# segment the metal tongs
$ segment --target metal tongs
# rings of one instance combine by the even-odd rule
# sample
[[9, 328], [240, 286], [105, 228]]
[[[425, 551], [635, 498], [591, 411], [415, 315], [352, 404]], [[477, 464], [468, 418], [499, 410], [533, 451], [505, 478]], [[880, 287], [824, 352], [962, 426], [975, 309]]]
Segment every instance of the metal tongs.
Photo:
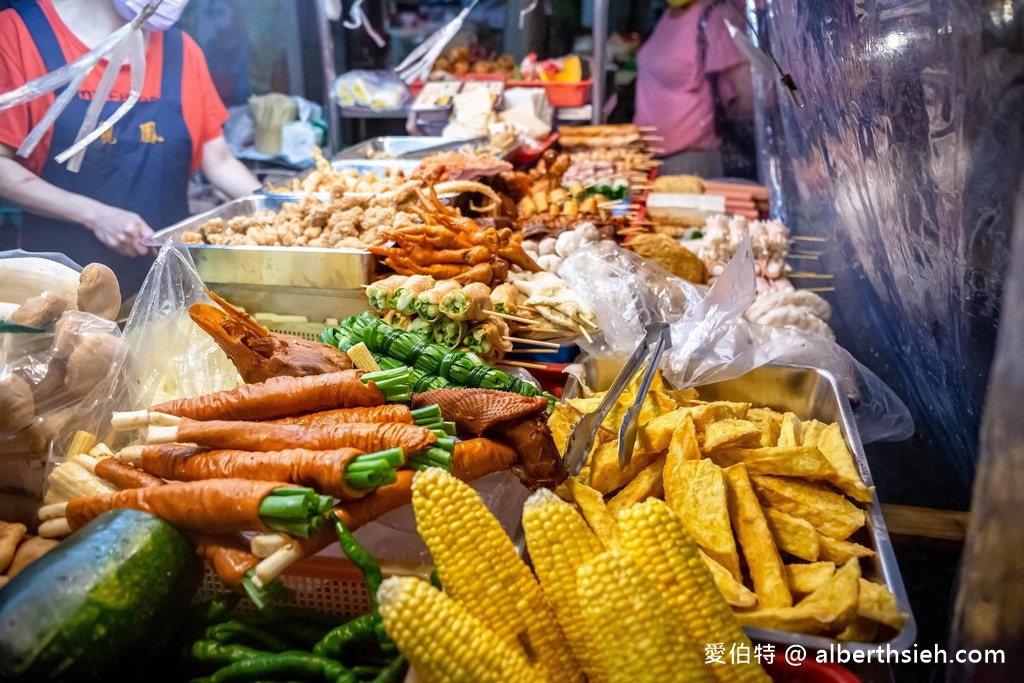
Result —
[[582, 417], [576, 424], [567, 441], [564, 462], [570, 474], [574, 476], [579, 474], [593, 446], [598, 429], [645, 362], [649, 360], [634, 403], [626, 410], [619, 432], [618, 460], [620, 468], [625, 468], [631, 460], [637, 434], [639, 415], [664, 352], [671, 347], [671, 333], [669, 325], [663, 321], [647, 324], [645, 336], [628, 360], [605, 395], [597, 410]]

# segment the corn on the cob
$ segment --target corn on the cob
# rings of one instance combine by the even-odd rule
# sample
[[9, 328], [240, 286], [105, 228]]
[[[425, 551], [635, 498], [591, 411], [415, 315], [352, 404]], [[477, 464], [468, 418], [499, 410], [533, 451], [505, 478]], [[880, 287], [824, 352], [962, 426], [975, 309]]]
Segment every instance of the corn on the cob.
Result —
[[[619, 514], [620, 544], [673, 607], [680, 618], [690, 639], [700, 647], [714, 643], [726, 643], [745, 646], [753, 653], [752, 646], [720, 592], [701, 556], [696, 543], [678, 516], [661, 500], [649, 499], [623, 511]], [[711, 664], [708, 669], [718, 681], [766, 681], [770, 680], [754, 659], [750, 664]]]
[[66, 453], [67, 457], [69, 458], [75, 455], [84, 454], [88, 454], [97, 444], [96, 436], [86, 431], [77, 431], [74, 435]]
[[678, 681], [696, 682], [715, 681], [694, 645], [687, 636], [675, 612], [651, 582], [627, 554], [614, 550], [600, 554], [578, 570], [578, 592], [589, 648], [597, 669], [596, 680], [612, 683], [632, 683]]
[[553, 610], [530, 570], [518, 556], [511, 540], [471, 487], [441, 469], [430, 468], [416, 474], [413, 481], [413, 504], [419, 532], [430, 551], [445, 591], [462, 604], [511, 647], [522, 646], [531, 662], [537, 659], [556, 681], [582, 681], [582, 674], [557, 621]]
[[74, 498], [108, 494], [117, 491], [117, 488], [88, 471], [76, 463], [67, 461], [55, 467], [47, 478], [47, 489], [44, 499], [44, 503], [48, 504], [68, 501]]
[[369, 350], [364, 343], [360, 342], [348, 349], [347, 353], [353, 364], [357, 368], [366, 372], [377, 372], [381, 370], [380, 366], [373, 357]]
[[545, 678], [545, 674], [530, 665], [520, 648], [509, 646], [461, 605], [421, 579], [410, 577], [393, 577], [383, 581], [377, 593], [380, 613], [386, 630], [415, 670], [427, 681], [470, 681], [484, 683], [532, 683]]
[[522, 519], [531, 560], [544, 592], [551, 603], [568, 642], [588, 679], [592, 681], [597, 678], [596, 668], [590, 653], [580, 607], [576, 573], [579, 567], [604, 551], [601, 543], [573, 505], [561, 500], [547, 489], [539, 489], [525, 502]]

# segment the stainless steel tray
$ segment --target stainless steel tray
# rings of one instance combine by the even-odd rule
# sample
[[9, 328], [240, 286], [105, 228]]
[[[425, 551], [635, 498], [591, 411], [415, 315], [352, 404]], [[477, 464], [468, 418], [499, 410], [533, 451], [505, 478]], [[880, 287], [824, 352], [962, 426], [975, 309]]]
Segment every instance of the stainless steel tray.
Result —
[[[229, 301], [251, 312], [258, 311], [304, 315], [314, 321], [355, 315], [367, 309], [361, 286], [373, 281], [375, 258], [368, 252], [355, 249], [201, 245], [188, 244], [188, 248], [201, 278], [214, 291]], [[157, 246], [186, 232], [194, 231], [210, 220], [218, 218], [228, 219], [255, 214], [262, 209], [279, 211], [285, 203], [301, 200], [302, 195], [262, 195], [237, 199], [208, 212], [196, 215], [158, 232], [150, 238], [149, 246]]]
[[419, 161], [410, 159], [374, 159], [345, 158], [332, 160], [331, 164], [334, 169], [338, 170], [355, 169], [361, 176], [372, 172], [379, 176], [385, 175], [389, 169], [399, 169], [408, 176], [419, 166]]
[[438, 136], [382, 136], [370, 139], [343, 150], [334, 156], [333, 160], [350, 159], [370, 159], [379, 160], [402, 159], [420, 159], [435, 153], [457, 149], [466, 145], [481, 145], [487, 143], [487, 138], [483, 137], [466, 140], [454, 140]]
[[[766, 406], [781, 412], [792, 412], [803, 420], [814, 419], [827, 423], [838, 422], [855, 459], [860, 475], [868, 486], [874, 485], [849, 402], [835, 377], [826, 371], [806, 366], [773, 364], [758, 368], [738, 378], [697, 387], [703, 400], [723, 400], [748, 402], [755, 406]], [[895, 596], [902, 611], [910, 615], [903, 627], [891, 640], [879, 643], [840, 642], [830, 638], [754, 628], [745, 629], [752, 639], [779, 644], [803, 646], [809, 650], [828, 649], [830, 645], [838, 645], [849, 651], [866, 651], [887, 645], [894, 650], [910, 649], [917, 636], [917, 628], [883, 516], [879, 500], [876, 493], [869, 507], [866, 527], [855, 534], [853, 539], [871, 547], [876, 553], [863, 568], [865, 577], [885, 584]], [[619, 364], [587, 358], [583, 363], [590, 388], [596, 391], [609, 387], [618, 372]], [[579, 387], [574, 379], [570, 379], [565, 389], [564, 396], [579, 395]]]

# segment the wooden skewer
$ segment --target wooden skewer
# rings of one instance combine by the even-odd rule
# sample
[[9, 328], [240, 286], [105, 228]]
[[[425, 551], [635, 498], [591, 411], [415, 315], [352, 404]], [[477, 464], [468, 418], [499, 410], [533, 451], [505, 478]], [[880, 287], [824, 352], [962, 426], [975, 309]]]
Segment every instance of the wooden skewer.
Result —
[[503, 338], [512, 342], [518, 342], [522, 344], [531, 344], [543, 347], [558, 349], [562, 347], [558, 344], [550, 342], [538, 341], [509, 336]]
[[500, 313], [492, 310], [487, 312], [487, 315], [518, 322], [529, 325], [535, 325], [536, 321], [526, 318], [509, 314]]
[[819, 255], [807, 254], [796, 254], [790, 253], [787, 257], [787, 259], [806, 259], [815, 260], [819, 259]]
[[640, 131], [654, 131], [658, 130], [657, 126], [636, 126], [636, 129]]
[[645, 141], [663, 141], [665, 140], [664, 136], [656, 135], [643, 135], [642, 138]]
[[593, 339], [592, 338], [585, 328], [585, 327], [581, 326], [580, 325], [579, 330], [583, 336], [587, 339], [588, 343], [593, 343]]
[[535, 349], [531, 350], [513, 349], [512, 353], [518, 353], [541, 354], [556, 354], [561, 352], [561, 349], [551, 349], [545, 348], [543, 349]]
[[834, 292], [836, 287], [819, 287], [817, 288], [804, 288], [804, 291], [815, 292]]
[[828, 242], [827, 238], [823, 237], [811, 236], [791, 236], [790, 239], [797, 241], [822, 242]]
[[785, 276], [791, 279], [832, 279], [834, 276], [830, 274], [804, 273], [790, 273]]
[[509, 366], [521, 367], [529, 369], [547, 370], [548, 366], [537, 363], [532, 363], [521, 361], [507, 360], [503, 360], [498, 363]]

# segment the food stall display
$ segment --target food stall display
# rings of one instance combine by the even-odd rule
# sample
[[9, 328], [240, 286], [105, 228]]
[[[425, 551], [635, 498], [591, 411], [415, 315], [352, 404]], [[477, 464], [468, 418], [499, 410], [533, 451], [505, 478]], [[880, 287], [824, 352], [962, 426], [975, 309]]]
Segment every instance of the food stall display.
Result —
[[[905, 647], [915, 629], [858, 443], [836, 395], [834, 407], [797, 405], [718, 385], [677, 391], [658, 376], [641, 408], [634, 457], [620, 469], [617, 434], [636, 387], [622, 396], [601, 426], [583, 472], [571, 477], [562, 460], [568, 434], [581, 417], [597, 409], [603, 393], [559, 396], [563, 382], [542, 387], [523, 370], [561, 369], [545, 360], [601, 338], [602, 326], [588, 293], [576, 291], [557, 273], [573, 255], [598, 243], [617, 243], [698, 287], [711, 286], [749, 242], [758, 296], [742, 317], [749, 324], [798, 329], [831, 339], [829, 303], [789, 281], [792, 236], [782, 223], [759, 219], [760, 194], [686, 177], [657, 178], [652, 135], [632, 125], [563, 129], [555, 147], [524, 169], [502, 158], [502, 135], [400, 159], [401, 139], [366, 146], [354, 159], [318, 159], [314, 170], [270, 191], [171, 228], [157, 239], [181, 236], [210, 287], [209, 302], [192, 304], [188, 316], [229, 357], [243, 383], [234, 388], [135, 405], [110, 405], [109, 432], [77, 435], [50, 468], [36, 538], [21, 524], [0, 525], [0, 559], [14, 587], [0, 592], [0, 616], [14, 613], [78, 547], [141, 538], [171, 559], [182, 580], [150, 598], [156, 611], [169, 609], [174, 590], [185, 607], [195, 593], [201, 558], [216, 599], [167, 618], [178, 626], [175, 656], [195, 674], [228, 681], [244, 674], [397, 681], [409, 666], [428, 680], [597, 680], [662, 672], [664, 680], [769, 680], [759, 663], [705, 665], [704, 646], [710, 642]], [[344, 614], [288, 608], [284, 579], [308, 561], [324, 559], [333, 573], [344, 560], [317, 555], [335, 541], [364, 576], [370, 609]], [[410, 506], [436, 572], [388, 569], [389, 579], [352, 533]], [[524, 532], [530, 563], [471, 487], [493, 474], [534, 492], [514, 516]], [[278, 333], [257, 310], [335, 320], [303, 339]], [[58, 641], [15, 673], [47, 671], [68, 646]], [[121, 651], [108, 644], [82, 665], [111, 672]], [[39, 621], [40, 634], [85, 618], [69, 611]], [[717, 210], [698, 216], [675, 196], [697, 196]], [[82, 590], [96, 592], [114, 580], [100, 571]], [[303, 296], [317, 290], [323, 306], [308, 309]], [[58, 558], [21, 568], [44, 550]], [[520, 352], [535, 354], [538, 364], [513, 359]]]

